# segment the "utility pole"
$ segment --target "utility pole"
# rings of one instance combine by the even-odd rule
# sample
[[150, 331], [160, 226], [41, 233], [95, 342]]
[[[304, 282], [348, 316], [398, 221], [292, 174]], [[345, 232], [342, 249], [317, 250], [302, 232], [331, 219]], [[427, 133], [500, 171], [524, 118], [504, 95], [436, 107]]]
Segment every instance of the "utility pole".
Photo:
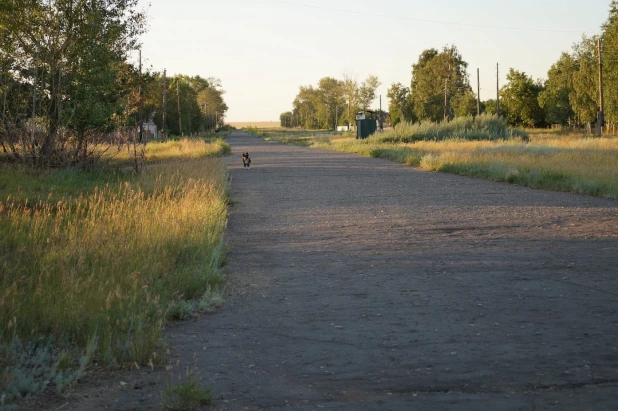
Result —
[[164, 68], [163, 79], [163, 102], [162, 125], [164, 140], [167, 141], [166, 118], [166, 104], [167, 84], [166, 71]]
[[182, 129], [181, 114], [180, 103], [179, 86], [180, 78], [178, 78], [177, 81], [177, 94], [178, 110], [179, 130], [181, 136], [183, 136]]
[[400, 122], [401, 122], [405, 121], [404, 112], [405, 108], [405, 104], [407, 96], [409, 92], [409, 90], [408, 88], [404, 88], [401, 101], [401, 115]]
[[444, 122], [448, 121], [447, 120], [447, 92], [448, 82], [448, 78], [445, 79], [444, 98]]
[[188, 135], [191, 136], [192, 134], [191, 115], [191, 104], [190, 95], [187, 95], [188, 114], [188, 128], [189, 126]]
[[140, 47], [139, 54], [139, 77], [138, 100], [138, 120], [139, 130], [138, 128], [139, 136], [139, 142], [143, 144], [143, 115], [142, 111], [143, 105], [143, 98], [142, 75], [142, 53]]
[[380, 127], [380, 131], [383, 131], [383, 123], [382, 106], [382, 96], [380, 95]]
[[348, 132], [350, 129], [351, 124], [350, 117], [350, 105], [351, 103], [349, 98], [348, 101], [348, 111], [347, 116], [348, 128]]
[[600, 110], [597, 116], [597, 136], [602, 136], [602, 129], [604, 125], [604, 103], [603, 84], [602, 69], [603, 65], [602, 54], [602, 40], [599, 38], [597, 41], [598, 52], [599, 66], [599, 100]]
[[480, 114], [480, 70], [481, 69], [477, 68], [477, 116], [481, 115]]
[[499, 63], [497, 63], [496, 68], [497, 68], [496, 81], [497, 86], [496, 105], [496, 115], [499, 116], [500, 116], [500, 110], [499, 91]]
[[31, 142], [34, 146], [35, 140], [35, 132], [36, 98], [36, 88], [38, 80], [38, 75], [39, 53], [39, 49], [37, 46], [37, 51], [35, 63], [35, 72], [33, 84], [32, 89], [32, 114], [30, 123], [31, 129]]

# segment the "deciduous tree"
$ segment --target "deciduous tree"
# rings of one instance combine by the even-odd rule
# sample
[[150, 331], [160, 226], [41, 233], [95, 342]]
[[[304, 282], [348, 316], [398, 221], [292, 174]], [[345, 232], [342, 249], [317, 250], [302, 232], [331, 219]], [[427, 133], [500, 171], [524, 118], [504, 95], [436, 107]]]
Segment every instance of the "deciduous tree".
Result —
[[573, 121], [574, 117], [574, 112], [570, 102], [571, 95], [574, 91], [573, 86], [573, 80], [577, 67], [575, 60], [567, 53], [562, 53], [560, 59], [554, 63], [548, 72], [548, 77], [545, 83], [544, 89], [539, 95], [539, 106], [544, 109], [547, 123], [552, 124], [560, 124], [565, 125]]
[[393, 83], [387, 92], [387, 97], [389, 100], [389, 113], [393, 126], [405, 120], [409, 121], [411, 120], [411, 116], [409, 112], [410, 106], [408, 98], [409, 93], [409, 89], [400, 83]]
[[420, 55], [417, 63], [412, 66], [412, 79], [410, 91], [414, 111], [420, 120], [441, 121], [445, 118], [445, 110], [447, 120], [455, 115], [455, 108], [465, 110], [465, 99], [460, 96], [472, 93], [466, 70], [468, 66], [455, 46], [445, 47], [440, 53], [435, 49], [427, 49]]
[[522, 72], [510, 68], [507, 77], [507, 84], [501, 88], [500, 92], [501, 100], [501, 106], [505, 106], [507, 118], [510, 124], [532, 127], [539, 126], [544, 123], [544, 113], [538, 103], [539, 94], [542, 90], [542, 86], [539, 82], [535, 82], [531, 77]]
[[[145, 29], [145, 15], [137, 9], [138, 0], [95, 0], [91, 1], [69, 0], [4, 0], [0, 5], [1, 76], [15, 85], [5, 90], [3, 101], [13, 101], [24, 103], [23, 95], [28, 95], [25, 110], [3, 115], [3, 128], [8, 131], [2, 134], [3, 143], [15, 136], [31, 134], [29, 139], [21, 138], [19, 147], [27, 152], [27, 158], [38, 164], [56, 163], [61, 157], [70, 162], [78, 160], [90, 132], [108, 130], [113, 124], [112, 118], [122, 116], [132, 103], [126, 89], [135, 79], [135, 70], [128, 69], [126, 61], [129, 52], [137, 48], [138, 37]], [[18, 160], [21, 154], [14, 152]]]
[[377, 76], [373, 75], [370, 75], [362, 82], [358, 91], [358, 101], [359, 105], [363, 110], [367, 110], [375, 99], [376, 97], [376, 90], [381, 84]]

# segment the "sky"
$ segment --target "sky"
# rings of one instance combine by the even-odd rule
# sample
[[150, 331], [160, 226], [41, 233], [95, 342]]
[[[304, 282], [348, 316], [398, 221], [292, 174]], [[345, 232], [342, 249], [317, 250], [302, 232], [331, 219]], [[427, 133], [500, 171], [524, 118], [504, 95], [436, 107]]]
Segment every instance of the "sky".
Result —
[[[225, 121], [278, 121], [280, 113], [291, 110], [300, 86], [317, 85], [320, 78], [328, 76], [341, 79], [346, 72], [361, 81], [371, 74], [378, 76], [382, 84], [377, 91], [384, 109], [388, 108], [387, 89], [395, 81], [410, 86], [411, 68], [423, 50], [455, 45], [467, 63], [471, 86], [476, 91], [476, 69], [480, 70], [481, 100], [496, 98], [496, 63], [500, 65], [499, 83], [504, 85], [509, 67], [524, 72], [534, 79], [545, 78], [551, 65], [585, 35], [599, 34], [608, 14], [610, 0], [464, 0], [384, 0], [378, 1], [354, 0], [151, 0], [142, 4], [149, 16], [149, 30], [142, 38], [142, 51], [145, 67], [162, 72], [165, 68], [169, 77], [175, 74], [219, 78], [226, 92], [224, 98], [229, 108]], [[375, 99], [373, 107], [379, 107], [379, 99]]]

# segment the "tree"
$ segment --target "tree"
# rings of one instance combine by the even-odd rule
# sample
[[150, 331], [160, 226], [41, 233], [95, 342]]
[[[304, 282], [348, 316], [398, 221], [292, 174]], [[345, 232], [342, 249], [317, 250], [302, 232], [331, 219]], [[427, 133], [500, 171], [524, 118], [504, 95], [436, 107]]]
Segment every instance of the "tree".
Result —
[[367, 110], [376, 97], [376, 92], [377, 88], [381, 85], [377, 76], [373, 75], [369, 75], [362, 83], [358, 91], [358, 102], [360, 106], [363, 110]]
[[402, 121], [406, 120], [406, 115], [409, 89], [405, 87], [400, 83], [393, 83], [387, 92], [387, 98], [389, 98], [389, 115], [390, 115], [392, 124], [395, 125]]
[[223, 120], [228, 107], [223, 98], [223, 94], [220, 90], [213, 87], [207, 87], [200, 91], [197, 96], [197, 102], [201, 110], [204, 117], [204, 122], [205, 128], [221, 127], [223, 124]]
[[471, 90], [464, 90], [463, 92], [457, 93], [451, 97], [450, 104], [452, 108], [452, 111], [455, 117], [475, 116], [477, 113], [477, 99]]
[[281, 113], [280, 116], [280, 126], [284, 128], [288, 128], [293, 127], [293, 120], [294, 116], [292, 112], [290, 111], [286, 111], [288, 112]]
[[539, 95], [539, 105], [545, 112], [547, 124], [560, 124], [565, 125], [573, 121], [574, 117], [574, 112], [570, 102], [571, 95], [574, 91], [573, 84], [573, 80], [577, 67], [575, 60], [567, 53], [562, 53], [560, 59], [554, 63], [548, 72], [548, 77], [545, 82], [544, 89]]
[[570, 95], [569, 100], [576, 117], [578, 123], [582, 123], [595, 122], [598, 110], [598, 63], [596, 43], [597, 37], [583, 37], [581, 43], [574, 45], [573, 50], [573, 57], [576, 62], [576, 70], [573, 75], [573, 91]]
[[522, 72], [510, 68], [507, 77], [507, 84], [501, 88], [500, 92], [501, 100], [501, 106], [505, 107], [509, 123], [513, 125], [519, 125], [531, 127], [543, 125], [545, 116], [543, 111], [539, 105], [539, 94], [543, 89], [541, 84]]
[[[495, 115], [497, 112], [497, 107], [496, 100], [494, 99], [488, 99], [490, 100], [482, 101], [481, 104], [481, 112], [484, 113]], [[505, 111], [501, 108], [502, 115], [506, 115]]]
[[317, 110], [317, 106], [319, 103], [319, 99], [318, 92], [311, 86], [301, 86], [297, 95], [293, 103], [293, 111], [300, 119], [300, 123], [304, 128], [309, 129], [318, 128], [316, 114]]
[[[26, 106], [23, 112], [13, 112], [3, 116], [3, 128], [10, 131], [2, 135], [3, 143], [16, 147], [11, 139], [19, 138], [19, 147], [29, 153], [23, 158], [17, 150], [12, 151], [15, 159], [26, 158], [37, 164], [49, 164], [64, 161], [74, 162], [81, 158], [91, 133], [109, 130], [117, 119], [130, 112], [127, 108], [132, 105], [130, 89], [135, 85], [137, 71], [126, 64], [128, 52], [136, 49], [138, 36], [144, 31], [145, 15], [137, 10], [138, 0], [114, 0], [83, 2], [67, 0], [45, 0], [33, 1], [5, 0], [0, 7], [0, 36], [2, 76], [14, 86], [7, 88], [2, 100], [15, 102]], [[29, 133], [31, 138], [18, 137]], [[24, 101], [25, 94], [30, 97]]]
[[358, 108], [359, 102], [359, 90], [358, 81], [348, 73], [344, 73], [343, 78], [341, 85], [342, 96], [347, 106], [346, 110], [344, 111], [345, 115], [344, 120], [347, 124], [349, 126], [355, 122], [355, 114]]
[[293, 126], [302, 126], [309, 129], [322, 128], [332, 129], [341, 124], [346, 124], [353, 121], [356, 110], [364, 104], [367, 108], [375, 98], [375, 91], [379, 84], [378, 78], [370, 75], [359, 88], [357, 82], [350, 76], [344, 73], [344, 80], [340, 80], [330, 77], [324, 77], [319, 80], [317, 87], [309, 86], [301, 86], [298, 93], [293, 102], [292, 121]]
[[618, 45], [618, 0], [612, 0], [610, 4], [610, 9], [608, 19], [603, 26], [603, 40], [604, 44], [603, 51], [605, 61], [604, 66], [604, 80], [605, 120], [610, 123], [618, 123], [618, 51], [616, 46]]
[[[180, 108], [182, 128], [182, 133], [193, 133], [220, 127], [224, 124], [224, 117], [228, 107], [223, 98], [224, 91], [219, 80], [211, 78], [207, 79], [197, 76], [178, 75], [167, 79], [166, 129], [172, 134], [180, 135], [181, 133], [178, 115], [178, 95], [180, 95]], [[160, 130], [164, 129], [163, 120], [163, 78], [159, 72], [151, 75], [147, 74], [144, 79], [143, 113], [146, 120], [151, 118]]]
[[321, 100], [321, 104], [326, 122], [325, 124], [326, 128], [336, 128], [338, 120], [338, 114], [343, 111], [345, 104], [342, 91], [342, 84], [339, 80], [329, 77], [325, 77], [320, 80], [318, 86], [318, 92]]
[[445, 47], [440, 53], [435, 49], [426, 49], [419, 57], [418, 62], [412, 66], [412, 79], [410, 91], [414, 113], [422, 120], [428, 120], [437, 122], [454, 117], [456, 107], [458, 111], [465, 111], [466, 99], [460, 96], [472, 93], [467, 73], [467, 64], [455, 46]]

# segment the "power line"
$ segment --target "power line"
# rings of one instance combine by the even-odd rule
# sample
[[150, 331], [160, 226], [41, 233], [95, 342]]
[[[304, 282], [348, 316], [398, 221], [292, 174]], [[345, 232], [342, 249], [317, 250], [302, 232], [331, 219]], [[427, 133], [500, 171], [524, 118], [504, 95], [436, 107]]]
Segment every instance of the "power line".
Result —
[[341, 12], [350, 14], [365, 15], [384, 18], [411, 21], [434, 24], [452, 25], [457, 26], [490, 29], [496, 29], [520, 31], [552, 32], [555, 33], [582, 33], [581, 30], [552, 29], [540, 28], [530, 28], [507, 26], [487, 25], [467, 23], [444, 21], [424, 19], [415, 18], [403, 16], [390, 15], [377, 13], [326, 7], [280, 0], [269, 0], [267, 1], [283, 4], [299, 7], [301, 7], [336, 12]]

